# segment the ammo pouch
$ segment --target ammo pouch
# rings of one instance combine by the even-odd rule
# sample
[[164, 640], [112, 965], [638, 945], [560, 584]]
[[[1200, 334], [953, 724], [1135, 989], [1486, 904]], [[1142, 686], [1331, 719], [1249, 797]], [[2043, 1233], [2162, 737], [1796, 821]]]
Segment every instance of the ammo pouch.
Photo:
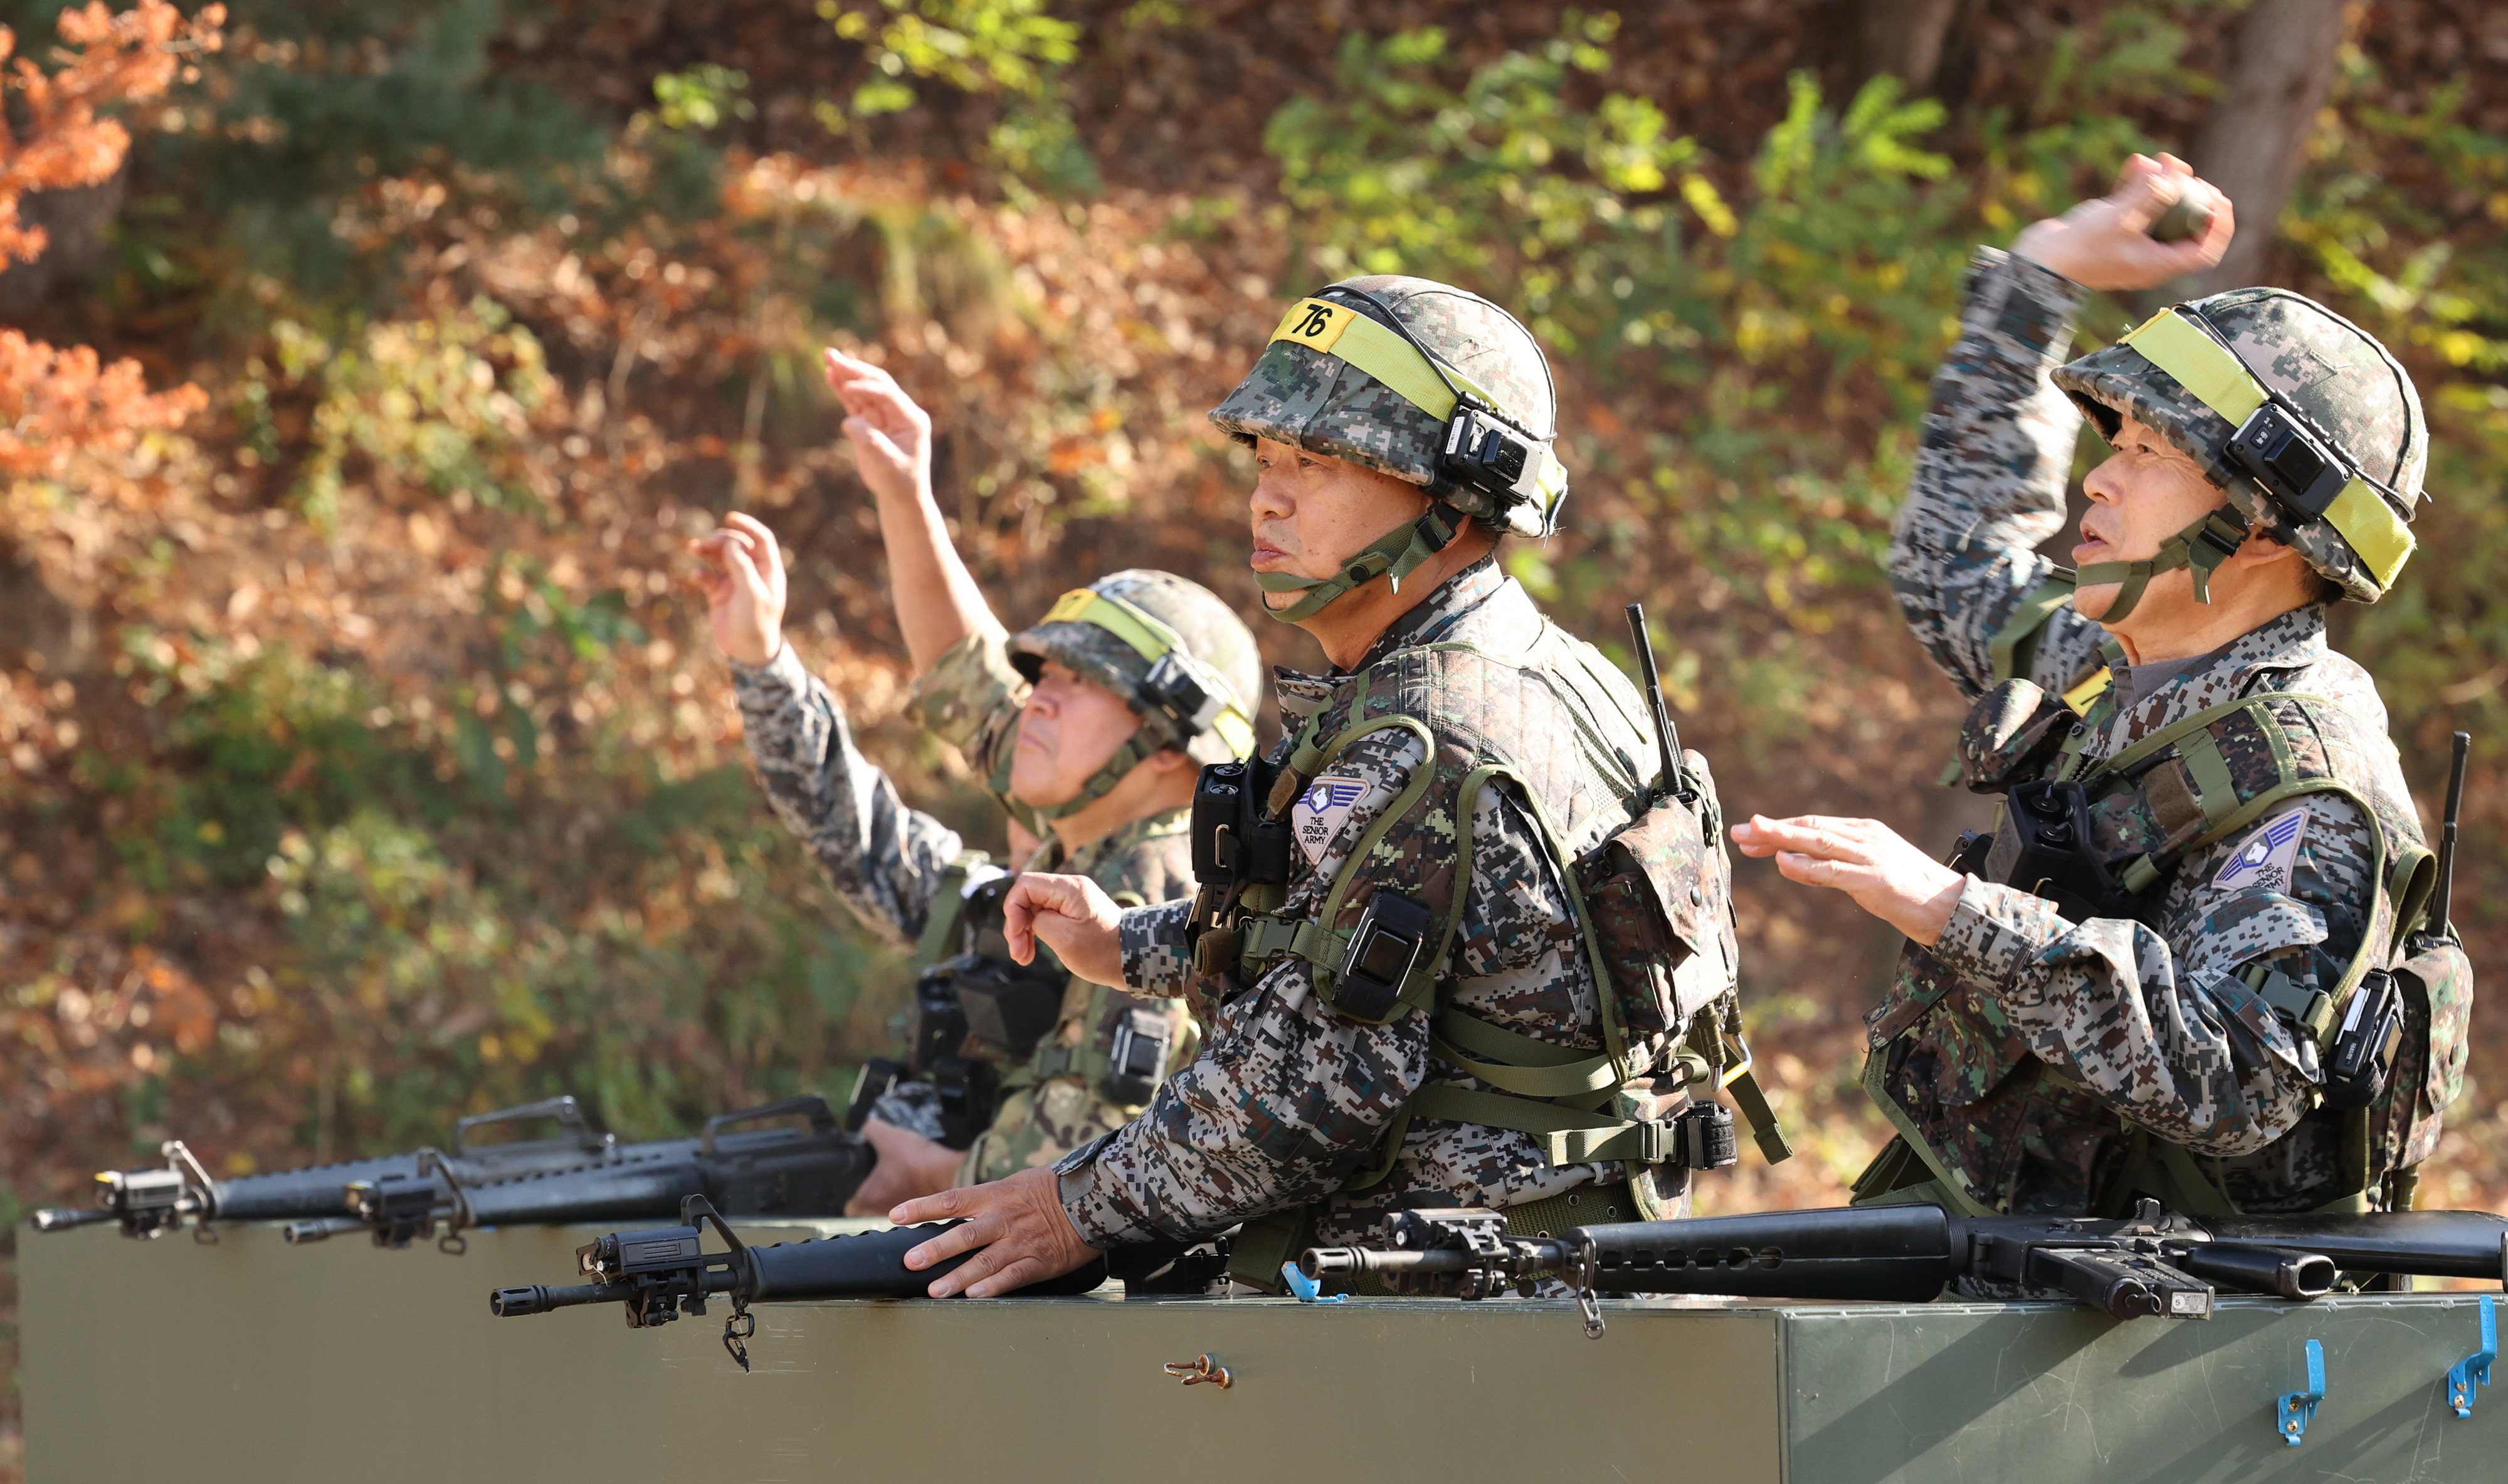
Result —
[[1722, 845], [1713, 782], [1699, 754], [1685, 754], [1682, 784], [1695, 803], [1676, 794], [1657, 795], [1646, 812], [1589, 851], [1573, 868], [1622, 1026], [1631, 1043], [1678, 1033], [1735, 982], [1738, 960], [1730, 905], [1730, 867]]

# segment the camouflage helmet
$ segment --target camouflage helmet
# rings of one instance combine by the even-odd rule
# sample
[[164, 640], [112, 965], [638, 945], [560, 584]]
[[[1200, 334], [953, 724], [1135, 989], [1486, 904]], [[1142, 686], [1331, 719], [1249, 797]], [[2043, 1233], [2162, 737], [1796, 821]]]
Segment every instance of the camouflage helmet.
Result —
[[1255, 638], [1237, 613], [1208, 589], [1170, 573], [1135, 569], [1118, 572], [1061, 596], [1039, 623], [1014, 636], [1008, 644], [1012, 664], [1033, 684], [1050, 658], [1124, 699], [1143, 719], [1137, 745], [1119, 752], [1107, 788], [1148, 753], [1172, 745], [1202, 763], [1243, 759], [1255, 745], [1251, 718], [1261, 690], [1261, 660]]
[[2409, 523], [2421, 493], [2429, 440], [2422, 408], [2408, 373], [2377, 339], [2327, 308], [2288, 290], [2250, 286], [2164, 310], [2115, 344], [2058, 368], [2051, 377], [2112, 440], [2127, 412], [2196, 462], [2246, 520], [2294, 549], [2350, 599], [2374, 603], [2388, 589], [2414, 546]]
[[[1547, 536], [1566, 492], [1566, 478], [1549, 447], [1556, 434], [1556, 394], [1547, 362], [1531, 333], [1504, 311], [1477, 294], [1431, 280], [1398, 275], [1346, 278], [1292, 306], [1240, 386], [1209, 414], [1211, 421], [1245, 442], [1262, 436], [1363, 465], [1420, 486], [1457, 511], [1506, 533]], [[1538, 466], [1519, 490], [1496, 494], [1448, 477], [1456, 389], [1472, 393], [1532, 442]], [[1363, 353], [1367, 334], [1344, 334], [1352, 317], [1393, 327], [1397, 318], [1408, 339], [1436, 358], [1432, 366], [1380, 330], [1372, 336], [1382, 354]]]

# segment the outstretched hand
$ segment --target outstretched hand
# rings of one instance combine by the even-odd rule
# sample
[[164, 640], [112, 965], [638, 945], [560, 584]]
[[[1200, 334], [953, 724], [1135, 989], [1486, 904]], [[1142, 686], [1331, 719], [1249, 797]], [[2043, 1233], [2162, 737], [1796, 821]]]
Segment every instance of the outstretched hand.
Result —
[[787, 576], [775, 537], [763, 524], [745, 514], [733, 512], [714, 532], [688, 542], [687, 550], [702, 563], [693, 582], [707, 599], [712, 635], [722, 653], [743, 664], [761, 667], [773, 659], [782, 647], [781, 629], [787, 602]]
[[1034, 961], [1037, 940], [1042, 939], [1069, 972], [1091, 983], [1120, 987], [1124, 984], [1119, 907], [1090, 877], [1024, 872], [1016, 877], [1004, 901], [1005, 936], [1012, 957], [1023, 966]]
[[1948, 925], [1968, 878], [1923, 852], [1877, 820], [1805, 816], [1774, 821], [1754, 814], [1747, 823], [1732, 827], [1731, 835], [1744, 854], [1756, 858], [1774, 857], [1780, 872], [1789, 880], [1845, 891], [1866, 911], [1885, 920], [1920, 946], [1933, 946]]
[[[2133, 290], [2153, 287], [2215, 266], [2226, 253], [2235, 230], [2233, 211], [2228, 197], [2196, 176], [2189, 164], [2165, 153], [2156, 159], [2138, 154], [2128, 158], [2109, 195], [2079, 204], [2061, 217], [2043, 220], [2024, 230], [2012, 245], [2011, 252], [2093, 290]], [[2174, 242], [2160, 242], [2148, 236], [2148, 228], [2172, 204], [2188, 193], [2201, 196], [2211, 207], [2212, 220], [2201, 236]]]
[[973, 1298], [994, 1297], [1075, 1271], [1099, 1254], [1083, 1240], [1060, 1206], [1057, 1177], [1051, 1168], [1029, 1168], [999, 1181], [945, 1191], [900, 1205], [889, 1212], [889, 1220], [899, 1225], [957, 1219], [965, 1222], [907, 1251], [904, 1266], [918, 1271], [965, 1251], [975, 1253], [962, 1266], [931, 1281], [926, 1290], [932, 1298], [946, 1298], [962, 1292]]
[[841, 427], [853, 448], [860, 476], [881, 502], [915, 499], [929, 485], [931, 462], [931, 421], [929, 415], [905, 394], [886, 369], [831, 347], [826, 351], [826, 378], [847, 412]]

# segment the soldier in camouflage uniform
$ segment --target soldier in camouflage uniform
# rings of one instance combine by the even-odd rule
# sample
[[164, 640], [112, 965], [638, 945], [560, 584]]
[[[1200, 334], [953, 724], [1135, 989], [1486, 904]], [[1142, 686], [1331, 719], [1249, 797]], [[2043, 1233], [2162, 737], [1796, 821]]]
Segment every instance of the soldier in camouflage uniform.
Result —
[[[1019, 868], [1083, 873], [1119, 901], [1152, 902], [1191, 889], [1181, 805], [1199, 763], [1244, 757], [1254, 741], [1246, 711], [1261, 683], [1258, 649], [1243, 621], [1204, 588], [1162, 572], [1125, 571], [1064, 597], [1038, 626], [1005, 635], [950, 547], [929, 486], [928, 420], [878, 367], [830, 352], [830, 377], [852, 415], [845, 425], [880, 508], [903, 627], [916, 667], [915, 711], [933, 732], [966, 752], [1027, 843]], [[774, 811], [807, 845], [843, 898], [879, 930], [921, 946], [926, 962], [1000, 952], [999, 936], [961, 905], [1004, 872], [939, 821], [904, 805], [890, 779], [856, 751], [841, 704], [777, 635], [784, 577], [773, 536], [738, 514], [701, 543], [719, 641], [731, 658], [748, 745]], [[1023, 1062], [997, 1066], [1003, 1096], [996, 1117], [962, 1150], [944, 1145], [929, 1084], [906, 1084], [879, 1100], [867, 1128], [881, 1160], [855, 1206], [873, 1212], [909, 1196], [1042, 1166], [1130, 1119], [1164, 1073], [1191, 1060], [1199, 1034], [1179, 997], [1134, 995], [1068, 979], [1052, 1024]], [[1007, 1054], [971, 1036], [960, 1053], [1008, 1064]]]
[[[2142, 231], [2181, 192], [2211, 194], [2179, 161], [2135, 159], [2112, 195], [1976, 256], [1958, 340], [1936, 380], [1909, 499], [1895, 527], [1892, 582], [1916, 637], [1974, 706], [1961, 740], [1969, 786], [2009, 795], [1991, 845], [1975, 839], [1953, 871], [1869, 820], [1752, 820], [1735, 838], [1795, 879], [1843, 889], [1910, 937], [1894, 986], [1870, 1016], [1866, 1084], [1899, 1133], [1856, 1187], [1859, 1201], [1931, 1201], [1964, 1212], [2120, 1213], [2143, 1196], [2194, 1213], [2284, 1212], [2401, 1206], [2461, 1077], [2469, 975], [2443, 923], [2420, 922], [2429, 858], [2371, 676], [2326, 644], [2326, 604], [2379, 599], [2402, 567], [2427, 452], [2427, 430], [2408, 375], [2374, 339], [2320, 306], [2282, 289], [2241, 289], [2164, 312], [2112, 347], [2064, 365], [2072, 318], [2085, 289], [2150, 287], [2217, 260], [2231, 232], [2226, 201], [2204, 239], [2162, 245]], [[2329, 1076], [2337, 1034], [2392, 967], [2403, 1002], [2397, 1061], [2374, 1103]], [[2088, 478], [2078, 578], [2033, 552], [2061, 524], [2076, 431], [2085, 411], [2116, 450]], [[2085, 858], [2096, 872], [2068, 878], [2064, 862]], [[2294, 424], [2309, 432], [2313, 454], [2284, 436]]]
[[983, 1248], [931, 1291], [995, 1294], [1078, 1266], [1093, 1247], [1206, 1236], [1241, 1222], [1231, 1276], [1270, 1287], [1303, 1243], [1364, 1240], [1405, 1200], [1495, 1207], [1528, 1232], [1680, 1211], [1687, 1189], [1677, 1121], [1724, 1063], [1680, 1039], [1687, 1013], [1730, 988], [1734, 967], [1711, 779], [1687, 754], [1687, 850], [1672, 852], [1693, 948], [1663, 1004], [1600, 974], [1569, 865], [1646, 809], [1659, 760], [1637, 689], [1591, 648], [1549, 623], [1494, 559], [1500, 536], [1547, 534], [1566, 487], [1553, 454], [1555, 399], [1540, 352], [1521, 325], [1479, 296], [1413, 278], [1361, 278], [1293, 305], [1251, 372], [1211, 419], [1256, 454], [1252, 561], [1274, 613], [1317, 638], [1332, 669], [1273, 675], [1287, 737], [1270, 757], [1277, 776], [1241, 780], [1282, 836], [1280, 872], [1202, 881], [1202, 897], [1121, 910], [1085, 880], [1024, 875], [1008, 903], [1014, 951], [1023, 918], [1076, 972], [1146, 994], [1195, 993], [1212, 1027], [1201, 1057], [1167, 1083], [1142, 1117], [1035, 1174], [904, 1204], [893, 1220], [969, 1219], [907, 1257], [910, 1267]]

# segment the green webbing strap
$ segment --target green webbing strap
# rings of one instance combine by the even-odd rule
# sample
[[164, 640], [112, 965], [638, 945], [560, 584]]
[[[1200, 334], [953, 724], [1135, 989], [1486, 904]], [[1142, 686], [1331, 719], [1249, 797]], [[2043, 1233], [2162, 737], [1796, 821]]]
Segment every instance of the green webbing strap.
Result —
[[1027, 812], [1048, 823], [1069, 816], [1107, 795], [1143, 761], [1161, 749], [1162, 743], [1147, 734], [1148, 728], [1142, 725], [1134, 730], [1072, 799], [1053, 805], [1026, 805]]
[[2076, 586], [2073, 573], [2059, 567], [2023, 597], [1988, 642], [1995, 684], [2020, 677], [2030, 665], [2035, 640], [2052, 615], [2069, 602]]
[[1442, 501], [1436, 501], [1418, 519], [1393, 529], [1350, 558], [1338, 575], [1328, 578], [1306, 578], [1290, 573], [1256, 573], [1257, 585], [1266, 593], [1301, 592], [1307, 595], [1286, 609], [1265, 609], [1272, 618], [1295, 624], [1315, 615], [1349, 591], [1389, 573], [1392, 590], [1397, 594], [1403, 580], [1452, 541], [1459, 530], [1461, 517]]
[[1751, 1065], [1747, 1063], [1730, 1075], [1725, 1088], [1751, 1127], [1754, 1140], [1764, 1159], [1771, 1165], [1782, 1163], [1792, 1156], [1793, 1151]]
[[[2271, 399], [2268, 391], [2233, 352], [2173, 309], [2163, 310], [2121, 339], [2236, 429]], [[2391, 584], [2416, 546], [2410, 528], [2373, 486], [2354, 474], [2321, 515], [2363, 561], [2381, 592]]]
[[2247, 531], [2228, 506], [2210, 512], [2165, 540], [2153, 557], [2137, 562], [2115, 561], [2087, 564], [2075, 575], [2075, 587], [2122, 583], [2119, 596], [2095, 621], [2110, 628], [2125, 619], [2136, 608], [2151, 577], [2181, 567], [2190, 568], [2194, 593], [2198, 603], [2209, 604], [2208, 582], [2211, 575], [2247, 539]]
[[2261, 961], [2250, 962], [2237, 977], [2268, 1006], [2309, 1032], [2321, 1055], [2329, 1051], [2336, 1026], [2336, 1012], [2332, 997], [2321, 989], [2305, 989], [2274, 966]]
[[2184, 761], [2193, 780], [2194, 800], [2206, 819], [2207, 833], [2218, 831], [2226, 820], [2234, 816], [2241, 805], [2236, 784], [2221, 753], [2215, 732], [2208, 726], [2188, 736], [2178, 750], [2178, 757]]
[[1297, 1206], [1272, 1212], [1244, 1222], [1231, 1244], [1226, 1276], [1232, 1280], [1272, 1293], [1279, 1293], [1284, 1285], [1281, 1276], [1282, 1265], [1294, 1260], [1310, 1243], [1314, 1213], [1309, 1206]]
[[1416, 1091], [1405, 1111], [1411, 1117], [1452, 1121], [1531, 1133], [1545, 1145], [1545, 1157], [1552, 1166], [1620, 1161], [1656, 1165], [1678, 1153], [1673, 1120], [1631, 1121], [1579, 1112], [1555, 1103], [1476, 1091], [1444, 1084], [1430, 1084]]
[[913, 963], [918, 972], [953, 955], [946, 951], [961, 923], [964, 908], [966, 879], [974, 868], [988, 863], [989, 857], [982, 852], [970, 850], [959, 853], [943, 871], [940, 885], [928, 906], [926, 926], [918, 939]]
[[1432, 1027], [1430, 1054], [1499, 1091], [1535, 1098], [1555, 1098], [1614, 1090], [1623, 1083], [1608, 1053], [1588, 1054], [1508, 1030], [1450, 1006], [1437, 1012]]

